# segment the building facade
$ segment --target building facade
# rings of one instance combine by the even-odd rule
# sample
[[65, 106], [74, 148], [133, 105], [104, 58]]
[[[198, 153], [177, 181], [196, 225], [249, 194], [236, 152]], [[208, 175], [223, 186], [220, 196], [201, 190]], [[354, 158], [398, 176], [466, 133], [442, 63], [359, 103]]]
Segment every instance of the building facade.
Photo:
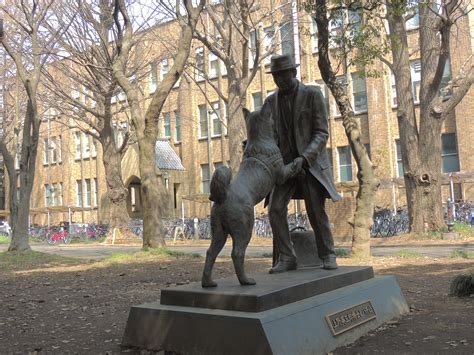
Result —
[[[159, 138], [168, 140], [169, 144], [180, 159], [185, 170], [164, 169], [162, 174], [167, 192], [166, 214], [170, 216], [204, 217], [210, 214], [210, 204], [207, 198], [211, 177], [214, 169], [230, 161], [226, 126], [227, 120], [226, 106], [213, 87], [221, 87], [226, 92], [227, 76], [223, 63], [198, 42], [194, 42], [190, 59], [193, 63], [172, 90], [160, 117]], [[61, 117], [47, 117], [42, 126], [36, 178], [32, 199], [33, 223], [54, 223], [71, 218], [77, 222], [107, 221], [107, 201], [101, 148], [92, 138], [81, 131], [60, 123]], [[397, 101], [393, 78], [388, 67], [380, 63], [371, 68], [382, 74], [376, 78], [359, 75], [363, 69], [350, 68], [347, 75], [342, 75], [338, 78], [344, 82], [361, 129], [362, 139], [374, 164], [376, 175], [383, 182], [376, 197], [376, 206], [393, 209], [406, 205], [397, 119]], [[338, 234], [348, 234], [347, 217], [352, 215], [357, 184], [356, 179], [357, 170], [335, 102], [322, 80], [317, 63], [317, 37], [315, 23], [306, 12], [297, 12], [288, 26], [273, 27], [272, 23], [264, 23], [250, 35], [259, 37], [264, 43], [275, 40], [281, 43], [277, 52], [292, 54], [300, 65], [297, 76], [307, 85], [320, 85], [324, 94], [329, 114], [330, 137], [327, 146], [336, 187], [346, 200], [338, 204], [328, 202], [331, 215], [337, 219], [337, 227], [344, 231]], [[474, 93], [472, 88], [444, 124], [442, 139], [443, 183], [443, 201], [452, 195], [456, 199], [474, 200], [474, 158], [469, 140], [474, 136], [473, 114]], [[474, 48], [474, 16], [472, 12], [459, 22], [444, 75], [444, 83], [457, 73]], [[128, 210], [132, 217], [140, 219], [140, 179], [137, 161], [137, 146], [132, 146], [124, 157], [122, 171], [124, 181], [129, 192]], [[271, 76], [267, 73], [270, 60], [264, 59], [248, 91], [246, 101], [249, 109], [256, 110], [261, 107], [266, 97], [276, 89]], [[172, 56], [164, 57], [157, 48], [156, 57], [161, 58], [150, 65], [149, 74], [141, 84], [143, 91], [152, 95], [160, 81], [172, 65]], [[414, 97], [417, 102], [421, 71], [419, 59], [415, 54], [411, 62], [412, 87]], [[417, 17], [407, 24], [410, 48], [418, 47]], [[117, 140], [128, 127], [118, 126], [116, 132]], [[291, 203], [290, 210], [302, 210], [303, 204]], [[263, 206], [259, 205], [256, 213], [264, 212]], [[117, 103], [125, 98], [116, 97]]]

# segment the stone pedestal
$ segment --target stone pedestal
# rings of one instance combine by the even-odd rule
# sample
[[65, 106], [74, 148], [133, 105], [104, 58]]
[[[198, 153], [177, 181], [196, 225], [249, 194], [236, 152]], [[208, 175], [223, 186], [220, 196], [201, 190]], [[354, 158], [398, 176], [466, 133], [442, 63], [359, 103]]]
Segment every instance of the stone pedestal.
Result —
[[374, 277], [372, 267], [341, 267], [336, 270], [328, 271], [317, 268], [300, 270], [274, 275], [263, 273], [254, 275], [258, 284], [254, 286], [239, 286], [235, 277], [218, 280], [219, 286], [212, 289], [204, 289], [197, 283], [162, 290], [161, 301], [132, 307], [121, 345], [153, 350], [163, 350], [186, 354], [323, 354], [345, 344], [350, 343], [383, 323], [408, 311], [408, 307], [395, 278], [390, 276]]

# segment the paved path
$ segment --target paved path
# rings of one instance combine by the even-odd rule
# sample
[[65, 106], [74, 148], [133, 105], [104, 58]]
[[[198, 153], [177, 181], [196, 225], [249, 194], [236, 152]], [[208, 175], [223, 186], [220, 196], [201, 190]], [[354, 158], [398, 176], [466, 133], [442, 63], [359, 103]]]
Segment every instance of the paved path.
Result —
[[[140, 250], [141, 246], [121, 245], [83, 245], [77, 244], [52, 246], [45, 244], [32, 244], [32, 250], [70, 257], [98, 259], [104, 258], [116, 253], [130, 253]], [[435, 258], [445, 257], [449, 257], [454, 250], [461, 249], [467, 250], [474, 253], [474, 243], [465, 243], [467, 244], [453, 245], [425, 246], [395, 246], [371, 247], [372, 256], [389, 256], [404, 251], [408, 251]], [[170, 246], [169, 248], [172, 250], [190, 253], [198, 253], [204, 257], [208, 246], [194, 246]], [[246, 255], [251, 256], [258, 257], [264, 254], [268, 255], [272, 253], [272, 246], [249, 246]], [[231, 250], [231, 245], [230, 243], [223, 248], [220, 256], [230, 256]], [[0, 251], [7, 250], [8, 245], [0, 245]]]

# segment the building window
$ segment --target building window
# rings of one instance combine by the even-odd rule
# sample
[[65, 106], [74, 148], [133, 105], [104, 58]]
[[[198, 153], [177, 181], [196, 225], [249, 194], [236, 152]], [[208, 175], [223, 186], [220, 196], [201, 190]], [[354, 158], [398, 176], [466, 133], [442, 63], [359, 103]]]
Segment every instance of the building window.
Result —
[[75, 158], [76, 160], [81, 159], [82, 153], [81, 137], [81, 133], [80, 131], [76, 131], [74, 135], [75, 149]]
[[457, 142], [455, 133], [449, 133], [447, 134], [442, 134], [441, 138], [442, 140], [442, 172], [456, 172], [460, 171], [460, 167], [457, 146]]
[[91, 205], [91, 180], [89, 179], [85, 179], [85, 205], [86, 207], [90, 207]]
[[163, 80], [165, 75], [169, 72], [169, 63], [168, 59], [165, 59], [161, 61], [160, 66], [160, 81], [162, 81]]
[[294, 48], [293, 29], [293, 25], [291, 22], [287, 22], [280, 27], [281, 45], [281, 50], [283, 55], [289, 55], [293, 57], [294, 55]]
[[200, 105], [198, 106], [199, 110], [199, 137], [202, 138], [206, 138], [208, 135], [208, 121], [207, 110], [206, 105]]
[[91, 150], [89, 136], [85, 133], [83, 133], [83, 158], [88, 159], [90, 156]]
[[[272, 49], [275, 43], [275, 31], [273, 26], [269, 27], [264, 28], [264, 34], [263, 43], [265, 51], [265, 54], [269, 53]], [[269, 64], [271, 61], [271, 56], [267, 55], [264, 60], [264, 64]]]
[[56, 184], [55, 190], [57, 197], [57, 205], [63, 205], [63, 183], [61, 182]]
[[317, 24], [315, 19], [312, 15], [311, 18], [311, 40], [312, 52], [314, 53], [318, 52], [318, 35]]
[[76, 206], [81, 207], [83, 206], [82, 186], [82, 180], [76, 180]]
[[360, 73], [352, 73], [352, 82], [354, 110], [356, 113], [363, 112], [367, 112], [367, 99], [366, 82], [365, 78], [361, 78]]
[[404, 172], [402, 159], [401, 144], [399, 139], [396, 139], [395, 141], [396, 147], [396, 151], [397, 169], [397, 177], [402, 177], [404, 176]]
[[442, 78], [440, 85], [440, 95], [445, 99], [449, 98], [452, 94], [452, 90], [447, 88], [446, 87], [451, 79], [451, 77], [450, 60], [448, 59], [445, 64], [445, 65]]
[[97, 142], [95, 138], [92, 138], [92, 156], [93, 158], [97, 157]]
[[354, 39], [360, 31], [362, 22], [362, 15], [360, 10], [348, 10], [348, 25], [349, 35], [350, 39]]
[[338, 152], [339, 162], [339, 181], [343, 182], [348, 181], [352, 181], [352, 158], [351, 153], [350, 146], [342, 146], [344, 147], [339, 147], [337, 148]]
[[217, 77], [219, 73], [219, 60], [217, 56], [214, 53], [210, 52], [209, 55], [209, 76], [212, 78]]
[[199, 80], [203, 80], [204, 78], [204, 50], [202, 47], [196, 49], [196, 79]]
[[48, 138], [44, 138], [44, 164], [49, 164], [50, 159], [49, 152], [49, 140]]
[[410, 63], [410, 67], [412, 83], [412, 91], [415, 104], [419, 103], [420, 98], [419, 96], [421, 80], [421, 62], [418, 60]]
[[391, 97], [392, 99], [391, 105], [392, 103], [392, 107], [396, 107], [398, 105], [396, 88], [396, 84], [395, 77], [392, 71], [390, 73]]
[[94, 204], [97, 208], [98, 206], [99, 199], [98, 196], [98, 183], [97, 178], [94, 178]]
[[420, 18], [419, 15], [419, 9], [418, 0], [412, 0], [406, 5], [410, 6], [411, 4], [410, 11], [410, 15], [412, 15], [412, 17], [407, 21], [406, 22], [406, 30], [409, 30], [414, 29], [419, 27]]
[[56, 139], [54, 136], [51, 140], [50, 146], [51, 156], [51, 163], [56, 163], [57, 159], [57, 150]]
[[164, 120], [164, 137], [166, 138], [170, 138], [171, 136], [171, 116], [170, 112], [165, 112], [164, 114], [163, 112]]
[[49, 207], [51, 204], [51, 186], [48, 184], [46, 184], [45, 187], [45, 207]]
[[150, 66], [150, 85], [149, 90], [150, 94], [152, 94], [156, 91], [157, 87], [158, 80], [157, 67], [158, 67], [156, 62], [152, 62]]
[[259, 110], [262, 106], [263, 105], [262, 94], [261, 92], [257, 92], [252, 94], [253, 108], [254, 111]]
[[58, 150], [57, 148], [58, 156], [58, 162], [62, 162], [62, 137], [60, 134], [58, 137]]
[[215, 102], [210, 105], [212, 109], [211, 114], [210, 113], [213, 128], [212, 129], [213, 136], [220, 136], [222, 133], [221, 120], [220, 107], [219, 102]]
[[174, 112], [175, 118], [175, 142], [180, 142], [181, 140], [181, 119], [179, 110]]
[[50, 186], [51, 190], [51, 198], [52, 206], [58, 206], [59, 195], [58, 184], [54, 184]]
[[210, 172], [209, 165], [207, 164], [202, 164], [201, 167], [201, 180], [202, 182], [201, 189], [203, 193], [209, 193], [210, 191]]
[[329, 100], [329, 90], [327, 86], [323, 80], [320, 80], [316, 81], [317, 86], [319, 86], [321, 90], [323, 96], [326, 109], [326, 112], [329, 114], [330, 105]]
[[338, 47], [340, 42], [341, 42], [341, 38], [343, 34], [344, 12], [344, 10], [335, 10], [331, 12], [328, 26], [329, 34], [329, 47], [333, 48]]

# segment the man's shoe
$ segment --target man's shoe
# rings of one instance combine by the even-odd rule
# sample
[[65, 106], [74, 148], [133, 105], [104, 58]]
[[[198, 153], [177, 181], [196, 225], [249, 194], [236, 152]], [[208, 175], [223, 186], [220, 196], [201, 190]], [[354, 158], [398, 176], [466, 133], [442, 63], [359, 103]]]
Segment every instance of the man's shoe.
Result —
[[286, 272], [286, 271], [295, 270], [297, 269], [297, 264], [296, 260], [284, 261], [286, 260], [279, 260], [276, 265], [269, 270], [270, 274]]
[[338, 266], [336, 260], [336, 256], [334, 255], [330, 255], [323, 258], [323, 269], [329, 270], [333, 270], [338, 268]]

